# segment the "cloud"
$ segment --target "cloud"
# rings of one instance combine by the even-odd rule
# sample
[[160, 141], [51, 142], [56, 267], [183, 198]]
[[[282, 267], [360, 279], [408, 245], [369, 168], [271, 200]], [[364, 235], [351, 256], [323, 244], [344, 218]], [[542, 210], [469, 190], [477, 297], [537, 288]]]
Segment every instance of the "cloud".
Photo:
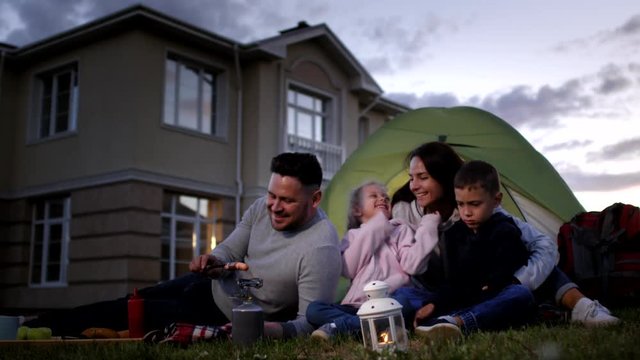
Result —
[[[620, 66], [613, 64], [609, 64], [602, 68], [597, 75], [599, 79], [599, 83], [595, 89], [596, 93], [606, 95], [617, 92], [623, 91], [631, 87], [634, 81], [624, 74], [625, 69]], [[635, 66], [633, 64], [628, 67], [628, 69], [633, 70]]]
[[597, 152], [591, 152], [587, 153], [587, 161], [592, 162], [604, 160], [631, 160], [640, 158], [640, 137], [636, 137], [619, 142], [615, 144], [603, 147], [601, 151]]
[[586, 140], [582, 141], [578, 140], [573, 140], [565, 142], [546, 146], [542, 147], [542, 152], [547, 152], [563, 150], [569, 150], [586, 147], [592, 144], [594, 142], [591, 140]]
[[574, 79], [567, 82], [561, 86], [556, 88], [547, 85], [535, 90], [529, 86], [522, 85], [514, 87], [503, 92], [486, 96], [475, 96], [465, 100], [459, 100], [453, 93], [425, 93], [421, 95], [417, 95], [406, 93], [392, 93], [387, 95], [388, 97], [404, 103], [412, 107], [433, 106], [449, 106], [466, 105], [479, 107], [495, 114], [506, 120], [513, 126], [529, 126], [533, 128], [550, 127], [556, 126], [558, 117], [580, 111], [591, 107], [592, 101], [588, 96], [583, 95], [583, 88], [580, 80]]
[[640, 35], [640, 14], [635, 14], [621, 26], [613, 30], [610, 34], [611, 37], [618, 36], [625, 37], [629, 36]]
[[16, 21], [21, 23], [25, 26], [14, 29], [7, 34], [6, 42], [18, 45], [22, 45], [64, 30], [66, 30], [76, 25], [81, 11], [80, 2], [76, 1], [58, 1], [54, 2], [50, 1], [37, 1], [20, 0], [12, 2], [5, 2], [2, 6], [11, 8], [13, 13], [17, 17]]
[[595, 48], [599, 51], [602, 51], [601, 46], [604, 45], [620, 42], [627, 46], [631, 45], [634, 48], [631, 50], [638, 50], [640, 42], [637, 37], [640, 36], [640, 14], [633, 15], [620, 26], [610, 30], [603, 30], [590, 36], [582, 38], [565, 41], [560, 43], [552, 49], [557, 52], [566, 52], [574, 50], [585, 50]]
[[[560, 119], [565, 120], [572, 116], [609, 119], [619, 117], [628, 111], [619, 95], [629, 94], [636, 97], [635, 90], [640, 82], [640, 63], [630, 63], [625, 65], [607, 64], [596, 73], [567, 80], [559, 86], [544, 85], [537, 88], [526, 85], [519, 85], [486, 95], [476, 95], [466, 99], [459, 99], [454, 93], [438, 93], [426, 92], [421, 95], [408, 93], [390, 93], [385, 96], [414, 108], [426, 106], [451, 106], [466, 105], [478, 107], [493, 113], [509, 122], [513, 127], [528, 127], [532, 129], [554, 128], [560, 125]], [[604, 106], [613, 103], [613, 106]]]
[[563, 170], [561, 175], [573, 191], [605, 191], [613, 189], [623, 189], [640, 185], [640, 171], [621, 174], [602, 174], [586, 173], [576, 169]]
[[432, 43], [447, 34], [458, 31], [458, 25], [451, 21], [445, 20], [431, 13], [427, 13], [416, 23], [407, 21], [403, 16], [389, 16], [374, 18], [368, 18], [358, 21], [357, 25], [360, 31], [354, 36], [363, 48], [362, 43], [367, 44], [371, 49], [365, 54], [359, 55], [363, 63], [369, 65], [373, 63], [374, 67], [367, 66], [369, 71], [379, 74], [375, 69], [375, 65], [380, 63], [380, 55], [368, 55], [371, 53], [384, 55], [387, 60], [382, 74], [389, 74], [401, 69], [405, 70], [414, 67], [432, 57], [429, 51]]
[[[239, 41], [249, 41], [258, 37], [265, 37], [267, 30], [276, 35], [279, 26], [285, 27], [296, 23], [283, 15], [285, 6], [282, 1], [271, 1], [269, 7], [257, 7], [253, 1], [247, 0], [224, 1], [194, 0], [185, 1], [145, 0], [140, 1], [124, 0], [65, 0], [51, 1], [19, 0], [13, 1], [1, 0], [3, 6], [10, 9], [24, 26], [7, 33], [6, 42], [20, 46], [36, 41], [122, 9], [139, 3], [181, 20], [202, 28]], [[323, 5], [313, 6], [313, 11], [322, 12]]]
[[395, 101], [406, 105], [412, 108], [427, 107], [452, 107], [461, 105], [457, 97], [451, 93], [425, 93], [421, 96], [411, 93], [390, 93], [385, 95], [385, 96]]

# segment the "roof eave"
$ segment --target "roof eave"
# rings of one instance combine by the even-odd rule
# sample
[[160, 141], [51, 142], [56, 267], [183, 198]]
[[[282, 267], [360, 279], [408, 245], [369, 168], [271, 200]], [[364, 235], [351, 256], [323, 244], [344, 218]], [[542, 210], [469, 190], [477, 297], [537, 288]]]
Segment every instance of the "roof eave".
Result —
[[382, 88], [377, 84], [373, 78], [339, 39], [324, 23], [319, 25], [302, 27], [301, 28], [289, 30], [276, 36], [255, 42], [251, 46], [261, 50], [266, 53], [283, 58], [287, 57], [287, 46], [304, 41], [317, 40], [333, 55], [335, 60], [348, 72], [353, 79], [350, 84], [350, 91], [365, 91], [372, 94], [379, 95], [383, 93]]

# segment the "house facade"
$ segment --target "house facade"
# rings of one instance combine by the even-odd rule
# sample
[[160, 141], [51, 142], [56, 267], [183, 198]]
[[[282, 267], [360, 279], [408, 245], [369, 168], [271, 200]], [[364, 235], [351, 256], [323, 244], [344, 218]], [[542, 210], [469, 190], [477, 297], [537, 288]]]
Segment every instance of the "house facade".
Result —
[[381, 96], [384, 91], [326, 25], [301, 24], [270, 38], [243, 45], [143, 6], [134, 6], [22, 48], [0, 43], [0, 281], [0, 309], [38, 309], [61, 308], [108, 299], [184, 274], [192, 257], [209, 251], [229, 234], [247, 206], [266, 193], [271, 158], [282, 151], [314, 152], [322, 164], [326, 183], [355, 148], [382, 124], [408, 109]]

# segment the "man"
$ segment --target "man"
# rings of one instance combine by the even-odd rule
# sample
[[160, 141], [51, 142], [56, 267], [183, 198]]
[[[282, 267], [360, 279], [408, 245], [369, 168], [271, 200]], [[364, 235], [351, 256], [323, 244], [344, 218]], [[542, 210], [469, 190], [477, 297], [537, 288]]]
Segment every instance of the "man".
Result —
[[[237, 277], [248, 278], [258, 277], [263, 279], [265, 285], [259, 289], [251, 289], [254, 302], [264, 310], [266, 320], [264, 332], [267, 337], [288, 338], [313, 331], [305, 316], [307, 305], [313, 300], [332, 301], [341, 268], [341, 258], [338, 246], [338, 238], [334, 227], [320, 208], [322, 172], [315, 156], [310, 154], [285, 153], [274, 157], [271, 166], [271, 177], [266, 198], [259, 199], [249, 208], [232, 234], [214, 249], [211, 255], [202, 255], [191, 262], [190, 271], [204, 273], [220, 280], [212, 282], [213, 296], [215, 303], [230, 320], [233, 303], [231, 296], [238, 291], [236, 284]], [[225, 264], [230, 262], [242, 262], [249, 266], [246, 272], [237, 272], [234, 277], [222, 268], [207, 271], [207, 265]]]
[[[145, 325], [147, 330], [161, 328], [173, 322], [186, 322], [195, 324], [222, 325], [229, 323], [234, 304], [232, 298], [238, 294], [237, 278], [263, 278], [263, 287], [250, 290], [254, 302], [262, 308], [265, 316], [265, 336], [275, 338], [288, 338], [310, 333], [313, 329], [305, 317], [307, 305], [313, 300], [328, 301], [333, 300], [341, 268], [341, 257], [338, 246], [338, 237], [334, 227], [320, 207], [322, 171], [315, 155], [302, 153], [282, 153], [272, 159], [268, 195], [257, 200], [252, 204], [232, 233], [208, 255], [199, 256], [190, 263], [192, 273], [139, 291], [145, 302]], [[89, 305], [62, 312], [43, 314], [40, 318], [27, 322], [26, 326], [46, 326], [52, 328], [54, 335], [74, 335], [89, 327], [104, 327], [120, 330], [127, 329], [127, 297]]]

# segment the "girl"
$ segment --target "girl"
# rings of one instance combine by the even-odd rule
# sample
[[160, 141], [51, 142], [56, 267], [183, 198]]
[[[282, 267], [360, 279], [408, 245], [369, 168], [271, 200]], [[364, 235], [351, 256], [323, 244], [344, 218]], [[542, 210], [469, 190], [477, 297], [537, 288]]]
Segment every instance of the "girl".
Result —
[[360, 305], [367, 300], [363, 290], [364, 285], [373, 280], [380, 280], [389, 284], [391, 292], [403, 286], [410, 286], [410, 275], [422, 273], [426, 270], [428, 255], [437, 243], [437, 225], [440, 221], [439, 214], [432, 214], [422, 217], [415, 232], [404, 221], [390, 220], [391, 214], [390, 200], [385, 187], [378, 182], [367, 182], [353, 191], [351, 196], [347, 230], [341, 244], [343, 262], [342, 275], [351, 280], [351, 284], [349, 290], [340, 304], [331, 304], [319, 302], [312, 302], [307, 309], [306, 318], [312, 325], [321, 327], [312, 333], [313, 337], [328, 339], [338, 333], [356, 334], [360, 329], [360, 322], [356, 314]]

